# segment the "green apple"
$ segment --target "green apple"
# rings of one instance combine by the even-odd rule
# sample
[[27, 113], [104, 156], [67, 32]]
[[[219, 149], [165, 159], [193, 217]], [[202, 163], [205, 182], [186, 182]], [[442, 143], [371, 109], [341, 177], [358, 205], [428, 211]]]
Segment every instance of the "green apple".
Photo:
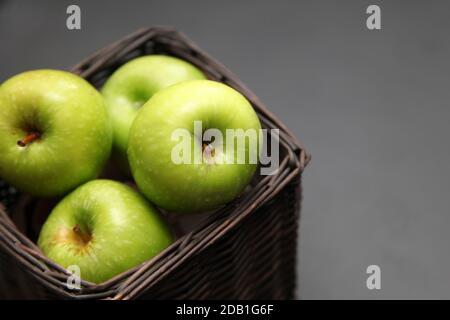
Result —
[[152, 97], [155, 93], [164, 88], [179, 82], [188, 80], [201, 79], [205, 78], [204, 74], [197, 68], [191, 64], [175, 57], [160, 55], [150, 55], [134, 59], [122, 66], [112, 74], [103, 87], [101, 91], [105, 99], [112, 118], [113, 134], [113, 150], [115, 158], [118, 160], [122, 167], [127, 168], [127, 150], [129, 130], [139, 108]]
[[83, 183], [96, 177], [109, 157], [112, 143], [112, 133], [110, 121], [104, 100], [99, 92], [82, 78], [68, 72], [53, 70], [36, 70], [19, 74], [4, 82], [0, 88], [0, 177], [20, 190], [38, 196], [54, 196], [63, 194]]
[[52, 211], [44, 225], [39, 236], [38, 245], [45, 255], [64, 267], [75, 266], [79, 268], [81, 278], [94, 283], [101, 283], [153, 257], [172, 243], [173, 239], [169, 229], [156, 210], [146, 199], [130, 187], [124, 184], [110, 180], [93, 180], [79, 187], [63, 199]]
[[[235, 198], [251, 180], [257, 166], [255, 159], [259, 157], [260, 122], [254, 110], [245, 97], [235, 90], [221, 83], [208, 80], [194, 80], [180, 83], [159, 91], [141, 108], [134, 122], [130, 132], [128, 155], [133, 176], [139, 188], [146, 197], [156, 205], [169, 211], [185, 213], [205, 211], [219, 207]], [[239, 144], [234, 137], [228, 138], [228, 131], [232, 132], [241, 130], [247, 133], [255, 133], [257, 147], [252, 149], [249, 140], [245, 139], [244, 144]], [[190, 153], [185, 162], [175, 161], [174, 156], [183, 142], [177, 137], [179, 132], [184, 133], [190, 146], [185, 150], [185, 154]], [[211, 129], [222, 135], [221, 146], [204, 135]], [[248, 161], [238, 162], [238, 156], [243, 153]], [[197, 128], [200, 122], [202, 128]]]

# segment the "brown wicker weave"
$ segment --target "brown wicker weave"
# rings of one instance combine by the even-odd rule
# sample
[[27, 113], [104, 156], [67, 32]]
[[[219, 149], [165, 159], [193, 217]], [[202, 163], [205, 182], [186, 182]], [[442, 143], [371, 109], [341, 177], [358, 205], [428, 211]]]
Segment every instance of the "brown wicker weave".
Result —
[[[142, 29], [103, 49], [74, 67], [72, 71], [80, 75], [99, 88], [115, 69], [129, 60], [138, 56], [155, 53], [161, 53], [179, 57], [196, 65], [211, 79], [223, 82], [236, 89], [247, 97], [257, 112], [264, 128], [280, 128], [280, 168], [276, 175], [268, 176], [257, 176], [249, 187], [241, 196], [225, 207], [209, 215], [193, 230], [183, 235], [172, 245], [155, 258], [100, 285], [96, 285], [83, 281], [81, 291], [70, 291], [65, 285], [68, 274], [64, 269], [45, 257], [30, 238], [35, 240], [36, 233], [30, 225], [35, 207], [29, 197], [21, 195], [20, 199], [28, 199], [21, 211], [16, 209], [18, 201], [12, 200], [8, 192], [0, 193], [0, 200], [6, 205], [0, 211], [0, 298], [18, 298], [131, 299], [143, 298], [160, 299], [294, 299], [296, 276], [295, 268], [296, 264], [297, 234], [301, 196], [301, 174], [310, 158], [296, 138], [259, 100], [235, 75], [200, 49], [183, 35], [172, 29], [159, 27]], [[13, 216], [20, 211], [26, 216], [17, 219]], [[18, 198], [13, 189], [8, 189], [13, 196]]]

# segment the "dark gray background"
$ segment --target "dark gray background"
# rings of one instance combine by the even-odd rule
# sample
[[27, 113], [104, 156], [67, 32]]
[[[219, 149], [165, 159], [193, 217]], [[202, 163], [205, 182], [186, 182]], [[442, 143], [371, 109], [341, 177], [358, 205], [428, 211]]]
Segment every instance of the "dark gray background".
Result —
[[[304, 201], [300, 234], [299, 296], [306, 299], [365, 298], [450, 298], [450, 251], [450, 211], [450, 153], [447, 139], [449, 135], [450, 32], [449, 3], [445, 1], [210, 1], [163, 1], [0, 1], [0, 82], [12, 75], [33, 68], [67, 68], [97, 49], [142, 26], [171, 25], [185, 32], [202, 47], [236, 73], [301, 139], [314, 157], [304, 175]], [[68, 31], [65, 26], [67, 4], [78, 3], [82, 10], [82, 31]], [[369, 4], [379, 4], [382, 10], [382, 31], [370, 31], [365, 27], [366, 9]], [[371, 264], [380, 265], [382, 274], [382, 289], [370, 291], [366, 288], [366, 267]]]

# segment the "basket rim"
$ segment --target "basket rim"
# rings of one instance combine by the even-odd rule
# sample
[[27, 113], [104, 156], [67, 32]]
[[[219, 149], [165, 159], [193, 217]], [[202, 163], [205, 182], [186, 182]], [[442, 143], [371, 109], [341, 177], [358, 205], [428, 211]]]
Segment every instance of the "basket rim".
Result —
[[18, 230], [8, 215], [6, 208], [0, 204], [0, 247], [11, 255], [15, 256], [24, 269], [45, 287], [65, 297], [76, 299], [91, 299], [95, 298], [130, 299], [138, 295], [149, 286], [163, 278], [184, 261], [217, 241], [258, 207], [268, 202], [279, 193], [281, 189], [301, 174], [312, 158], [297, 138], [239, 79], [236, 75], [201, 49], [184, 34], [171, 27], [157, 26], [142, 28], [100, 49], [73, 67], [72, 72], [88, 80], [118, 56], [123, 56], [149, 41], [172, 41], [180, 45], [189, 53], [183, 58], [214, 75], [219, 81], [229, 85], [242, 93], [251, 103], [263, 123], [269, 127], [280, 129], [280, 143], [288, 153], [280, 163], [279, 172], [271, 176], [265, 176], [252, 191], [258, 191], [247, 198], [248, 194], [242, 195], [214, 213], [192, 231], [182, 237], [156, 256], [138, 266], [128, 270], [101, 284], [95, 284], [81, 280], [82, 291], [69, 291], [65, 285], [70, 273], [62, 267], [44, 256], [38, 247], [22, 233]]

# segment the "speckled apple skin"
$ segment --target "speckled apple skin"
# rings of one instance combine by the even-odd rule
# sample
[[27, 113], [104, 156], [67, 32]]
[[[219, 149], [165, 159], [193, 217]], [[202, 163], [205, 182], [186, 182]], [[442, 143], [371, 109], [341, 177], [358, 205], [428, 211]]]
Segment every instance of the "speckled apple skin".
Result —
[[[226, 129], [251, 129], [259, 132], [261, 125], [258, 117], [248, 100], [236, 90], [219, 82], [207, 80], [194, 80], [180, 83], [159, 91], [141, 108], [131, 128], [129, 143], [128, 154], [133, 176], [139, 188], [148, 199], [158, 206], [173, 212], [190, 213], [207, 211], [219, 207], [234, 199], [249, 184], [257, 167], [255, 163], [238, 164], [236, 160], [232, 165], [203, 162], [199, 164], [175, 164], [172, 158], [172, 151], [180, 141], [172, 139], [172, 133], [179, 129], [185, 129], [192, 134], [193, 152], [203, 146], [194, 135], [194, 121], [202, 121], [204, 129], [219, 129], [225, 135]], [[248, 143], [245, 143], [243, 153], [249, 154]], [[231, 157], [224, 149], [223, 159]], [[235, 158], [238, 153], [235, 148]]]
[[[11, 78], [0, 86], [0, 177], [21, 191], [37, 196], [49, 197], [64, 194], [81, 184], [96, 177], [99, 173], [109, 156], [112, 144], [112, 132], [110, 120], [104, 100], [99, 92], [85, 80], [68, 72], [53, 70], [36, 70], [22, 73]], [[30, 129], [38, 129], [41, 133], [41, 137], [25, 147], [19, 146], [17, 142], [25, 136]]]
[[[154, 207], [142, 196], [127, 185], [111, 180], [95, 180], [82, 185], [67, 196], [54, 208], [44, 225], [39, 237], [38, 244], [44, 254], [65, 268], [76, 265], [79, 269], [81, 278], [94, 283], [101, 283], [151, 258], [171, 244], [173, 240], [171, 232]], [[81, 247], [75, 242], [70, 240], [73, 229], [77, 225], [84, 231], [90, 231], [91, 239], [85, 246]]]

